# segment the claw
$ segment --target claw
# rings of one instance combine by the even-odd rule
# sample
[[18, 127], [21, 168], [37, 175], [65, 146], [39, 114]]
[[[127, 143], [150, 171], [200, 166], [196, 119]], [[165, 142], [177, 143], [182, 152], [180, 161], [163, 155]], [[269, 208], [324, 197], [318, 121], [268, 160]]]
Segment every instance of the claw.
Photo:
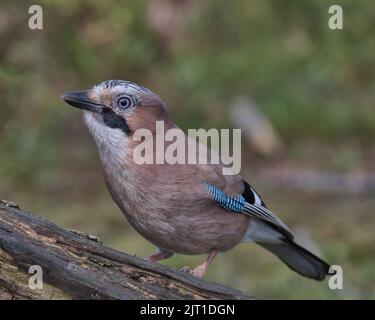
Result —
[[185, 266], [179, 270], [182, 272], [192, 274], [193, 272], [193, 271], [189, 266]]
[[202, 278], [204, 275], [206, 271], [206, 267], [201, 265], [193, 269], [189, 268], [191, 267], [186, 266], [180, 269], [181, 272], [187, 273], [199, 278]]

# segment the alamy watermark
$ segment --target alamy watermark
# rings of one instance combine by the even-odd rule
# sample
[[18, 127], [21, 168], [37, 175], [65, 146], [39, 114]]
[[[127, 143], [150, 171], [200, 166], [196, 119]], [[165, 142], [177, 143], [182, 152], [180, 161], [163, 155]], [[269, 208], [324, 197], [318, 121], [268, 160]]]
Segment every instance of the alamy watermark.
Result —
[[28, 287], [33, 290], [37, 290], [35, 289], [42, 290], [43, 288], [43, 270], [41, 266], [39, 265], [31, 265], [29, 268], [28, 273], [33, 275], [31, 276], [30, 277], [28, 283]]
[[343, 288], [343, 268], [339, 265], [331, 265], [329, 271], [330, 277], [329, 275], [328, 285], [331, 290], [342, 290]]
[[[43, 8], [39, 5], [34, 5], [29, 6], [28, 12], [29, 16], [28, 23], [28, 27], [32, 30], [43, 30]], [[328, 20], [328, 27], [332, 30], [338, 30], [343, 29], [343, 10], [341, 6], [336, 4], [334, 4], [328, 7], [328, 13], [331, 15]]]
[[28, 23], [28, 27], [32, 30], [39, 30], [43, 29], [43, 10], [41, 6], [39, 5], [33, 5], [29, 7], [28, 12], [30, 16], [29, 15]]
[[[136, 130], [133, 135], [133, 141], [139, 142], [133, 150], [133, 160], [137, 165], [150, 164], [206, 164], [224, 164], [222, 171], [224, 175], [235, 175], [239, 173], [241, 169], [241, 129], [232, 129], [232, 143], [230, 143], [230, 129], [210, 129], [207, 131], [203, 129], [188, 129], [187, 137], [181, 129], [173, 128], [165, 130], [164, 121], [156, 121], [156, 125], [155, 132], [145, 128]], [[230, 152], [230, 145], [232, 145], [232, 152]]]
[[332, 30], [343, 29], [343, 10], [341, 6], [339, 5], [331, 5], [328, 10], [328, 12], [331, 16], [329, 18], [328, 23], [328, 27]]

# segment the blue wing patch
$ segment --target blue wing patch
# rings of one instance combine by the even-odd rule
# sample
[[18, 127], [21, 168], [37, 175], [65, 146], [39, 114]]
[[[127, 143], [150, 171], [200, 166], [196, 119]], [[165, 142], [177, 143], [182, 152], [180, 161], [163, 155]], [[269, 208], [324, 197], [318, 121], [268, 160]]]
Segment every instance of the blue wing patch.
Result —
[[205, 183], [205, 187], [206, 189], [209, 193], [214, 201], [218, 203], [220, 206], [226, 210], [235, 212], [242, 213], [245, 207], [246, 202], [243, 196], [233, 197], [228, 196], [224, 192], [213, 185], [209, 183]]
[[293, 235], [286, 225], [271, 211], [266, 207], [261, 199], [255, 192], [252, 188], [248, 189], [253, 193], [253, 197], [249, 198], [254, 202], [252, 203], [246, 201], [245, 197], [241, 195], [237, 197], [233, 197], [226, 194], [221, 190], [213, 185], [209, 183], [205, 183], [205, 188], [208, 192], [212, 199], [224, 209], [228, 211], [244, 214], [262, 220], [271, 224], [278, 230], [288, 238], [293, 239]]

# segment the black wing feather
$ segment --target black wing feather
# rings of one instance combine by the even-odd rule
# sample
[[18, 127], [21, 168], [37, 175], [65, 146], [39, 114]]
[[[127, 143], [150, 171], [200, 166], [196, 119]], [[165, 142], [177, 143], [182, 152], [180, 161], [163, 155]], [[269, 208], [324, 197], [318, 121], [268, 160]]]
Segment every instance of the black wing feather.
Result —
[[[252, 216], [265, 222], [273, 227], [289, 239], [293, 239], [293, 235], [289, 229], [273, 212], [269, 210], [259, 194], [255, 192], [254, 188], [252, 188], [250, 184], [243, 180], [244, 186], [244, 191], [242, 195], [246, 201], [244, 212]], [[257, 203], [257, 197], [260, 201], [260, 203]]]

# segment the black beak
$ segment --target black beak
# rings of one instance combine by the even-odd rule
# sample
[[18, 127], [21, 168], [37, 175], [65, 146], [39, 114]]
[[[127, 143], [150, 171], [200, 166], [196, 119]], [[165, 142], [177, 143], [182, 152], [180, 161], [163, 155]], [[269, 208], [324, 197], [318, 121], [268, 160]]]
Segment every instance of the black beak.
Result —
[[93, 101], [88, 97], [87, 92], [88, 91], [83, 91], [81, 92], [69, 92], [62, 95], [61, 98], [63, 100], [74, 107], [90, 111], [91, 112], [101, 113], [103, 109], [104, 105]]

